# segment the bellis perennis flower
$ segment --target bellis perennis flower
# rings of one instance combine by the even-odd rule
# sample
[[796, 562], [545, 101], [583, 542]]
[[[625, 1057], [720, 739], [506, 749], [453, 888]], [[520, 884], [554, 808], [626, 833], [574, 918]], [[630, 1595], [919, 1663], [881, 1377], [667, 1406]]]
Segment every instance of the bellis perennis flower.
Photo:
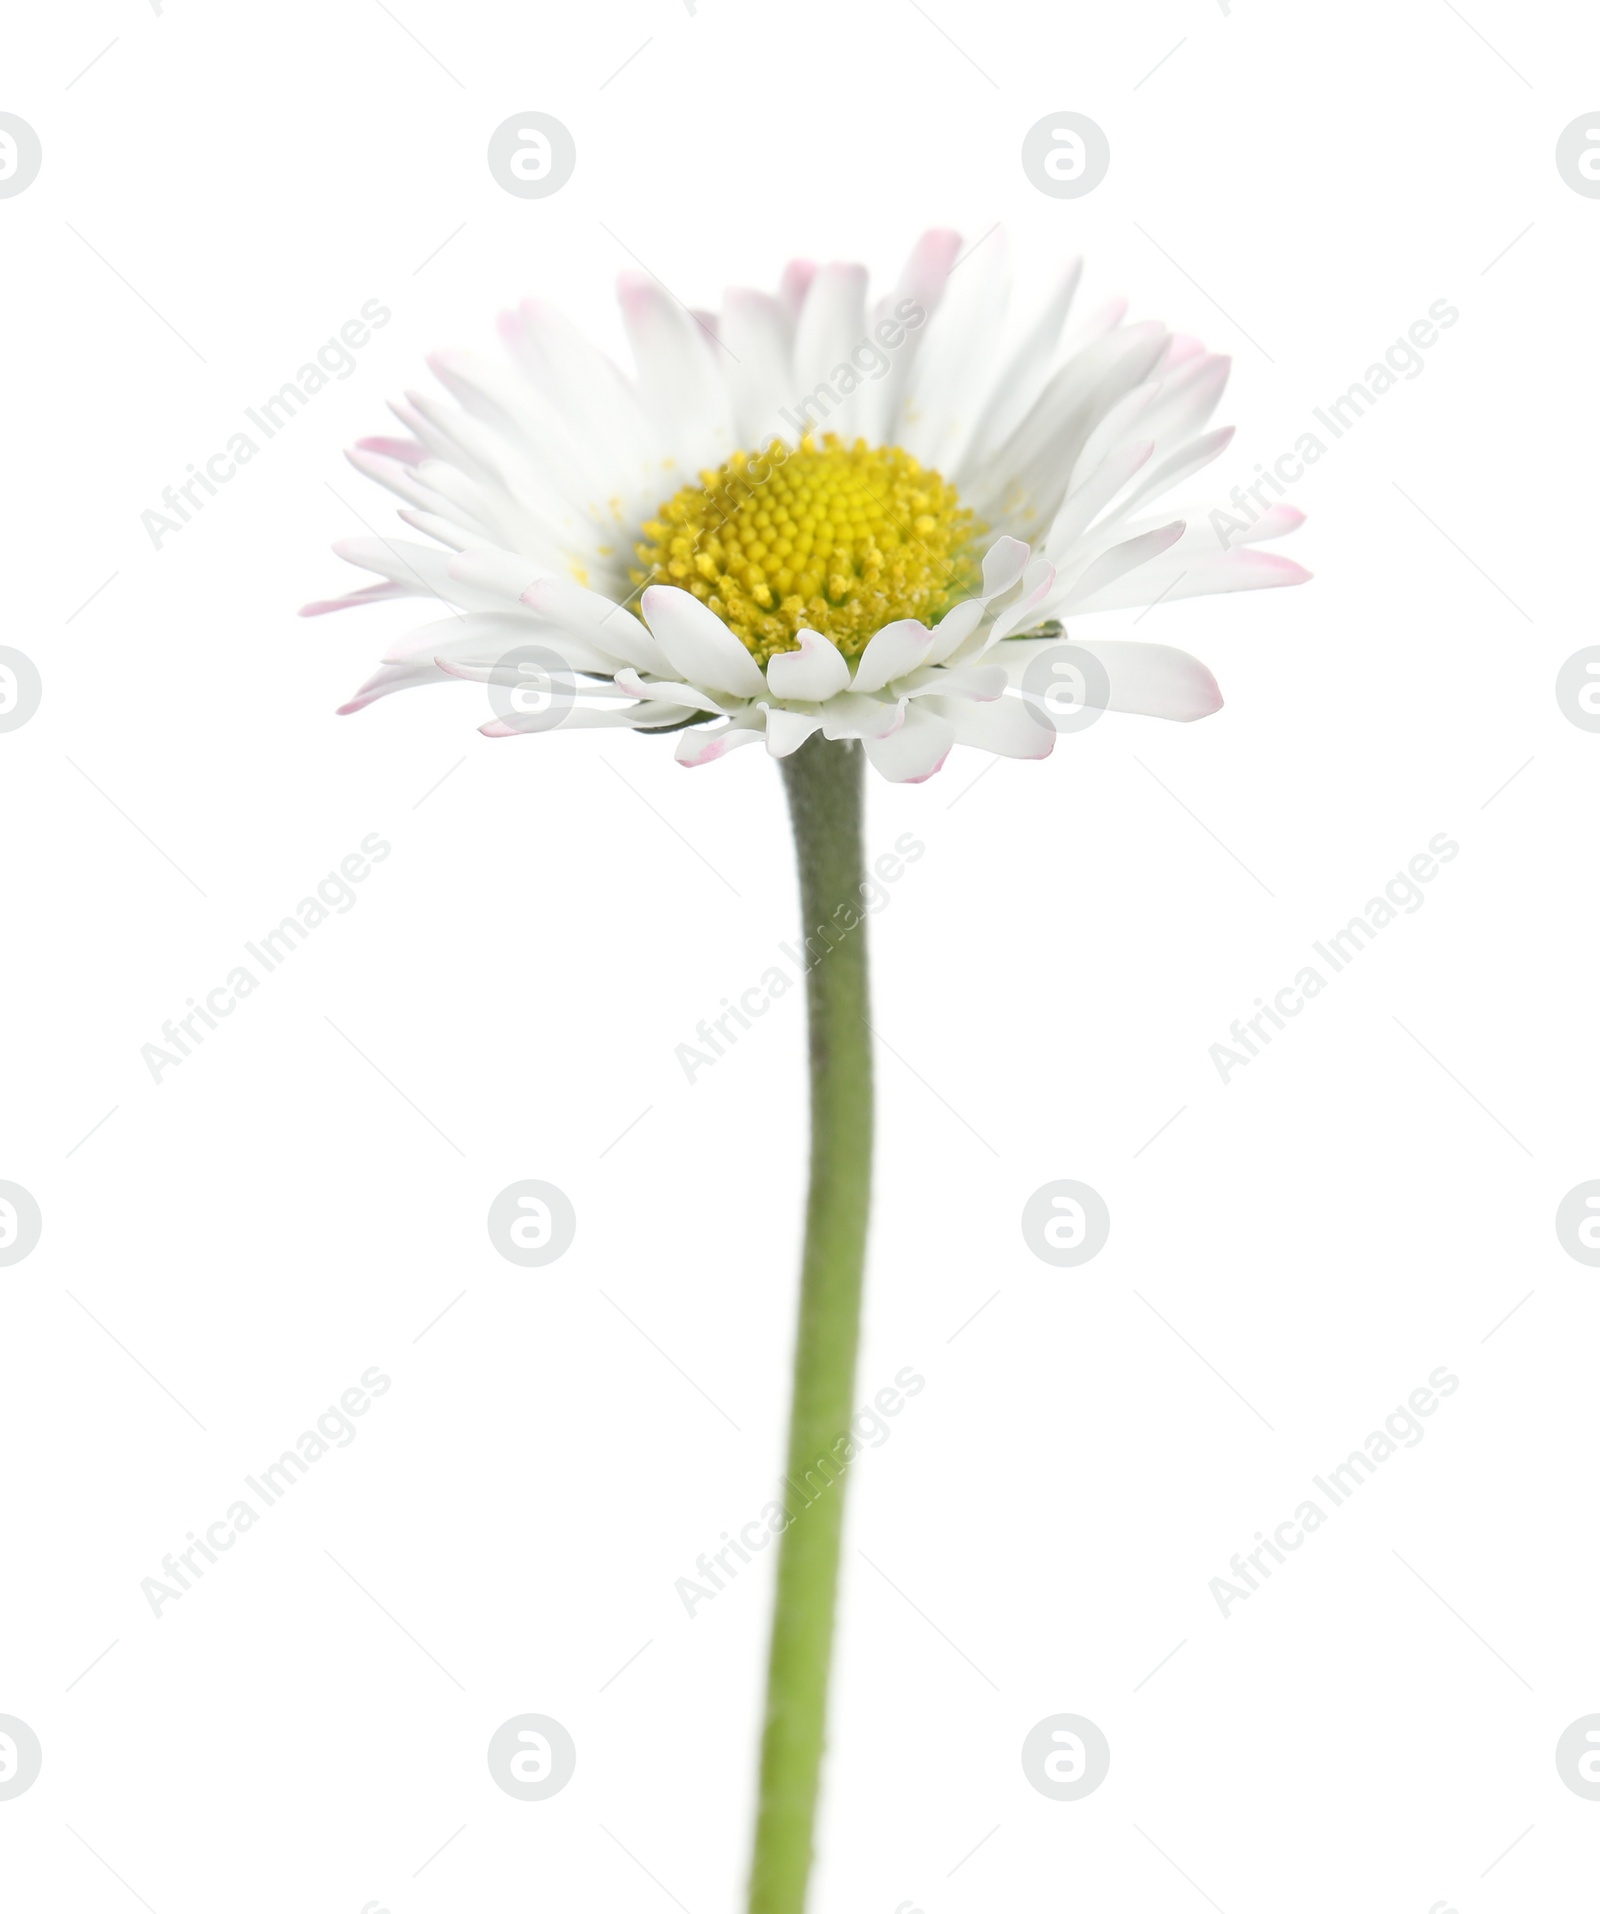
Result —
[[[720, 314], [690, 313], [652, 279], [625, 276], [620, 299], [637, 371], [631, 379], [558, 313], [533, 300], [501, 322], [510, 364], [451, 351], [430, 362], [458, 406], [416, 392], [394, 408], [410, 436], [362, 440], [351, 460], [403, 499], [402, 518], [436, 544], [363, 538], [335, 550], [382, 581], [307, 612], [410, 595], [448, 612], [398, 642], [344, 711], [405, 688], [457, 677], [516, 690], [535, 655], [542, 690], [534, 722], [503, 701], [486, 734], [602, 726], [678, 732], [678, 760], [696, 766], [757, 740], [781, 758], [812, 736], [861, 740], [875, 769], [897, 782], [928, 778], [958, 743], [1021, 759], [1047, 756], [1057, 737], [1050, 706], [1027, 667], [1062, 641], [1060, 620], [1198, 595], [1300, 583], [1309, 575], [1296, 563], [1252, 548], [1296, 528], [1302, 514], [1273, 506], [1226, 550], [1201, 509], [1171, 517], [1154, 504], [1223, 451], [1232, 429], [1206, 430], [1230, 363], [1155, 323], [1125, 324], [1119, 301], [1061, 340], [1080, 269], [1070, 265], [1039, 309], [1012, 328], [1004, 237], [996, 232], [962, 259], [956, 234], [936, 230], [918, 243], [896, 288], [871, 304], [861, 266], [791, 264], [777, 294], [730, 290]], [[1165, 645], [1084, 639], [1071, 632], [1090, 704], [1183, 721], [1219, 708], [1217, 684], [1199, 662]]]

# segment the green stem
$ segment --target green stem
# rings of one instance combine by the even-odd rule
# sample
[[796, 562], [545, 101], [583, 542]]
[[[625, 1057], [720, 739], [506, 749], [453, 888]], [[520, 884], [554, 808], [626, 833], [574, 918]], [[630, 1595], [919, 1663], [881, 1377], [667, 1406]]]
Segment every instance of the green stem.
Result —
[[832, 1650], [870, 1192], [872, 1136], [872, 1089], [862, 828], [864, 755], [858, 745], [827, 742], [817, 735], [782, 762], [796, 843], [804, 940], [810, 949], [807, 985], [812, 1141], [785, 1501], [791, 1520], [781, 1536], [762, 1749], [759, 1806], [748, 1902], [750, 1914], [803, 1914], [811, 1865]]

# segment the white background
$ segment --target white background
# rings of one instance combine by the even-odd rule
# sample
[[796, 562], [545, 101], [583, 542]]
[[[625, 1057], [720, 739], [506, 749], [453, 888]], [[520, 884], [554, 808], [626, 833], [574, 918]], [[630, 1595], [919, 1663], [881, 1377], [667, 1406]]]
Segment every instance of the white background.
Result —
[[[1557, 1777], [1556, 1735], [1600, 1704], [1593, 1524], [1596, 1281], [1555, 1239], [1556, 1202], [1600, 1168], [1594, 1109], [1594, 831], [1600, 747], [1555, 705], [1558, 664], [1591, 642], [1596, 203], [1557, 177], [1553, 142], [1591, 98], [1600, 34], [1574, 10], [1434, 0], [1317, 8], [1170, 0], [1136, 9], [654, 0], [596, 9], [342, 0], [251, 9], [92, 0], [7, 24], [0, 103], [39, 130], [45, 169], [0, 215], [5, 290], [4, 633], [44, 675], [40, 714], [0, 741], [8, 933], [1, 1171], [42, 1205], [41, 1246], [0, 1276], [5, 1538], [0, 1706], [40, 1735], [42, 1778], [0, 1811], [7, 1904], [32, 1910], [654, 1910], [731, 1914], [746, 1862], [770, 1556], [688, 1621], [673, 1582], [769, 1498], [781, 1449], [805, 1146], [798, 997], [689, 1087], [672, 1051], [765, 967], [797, 916], [778, 776], [759, 751], [689, 775], [663, 743], [617, 734], [485, 742], [479, 692], [453, 687], [330, 716], [412, 614], [396, 606], [305, 625], [293, 609], [352, 582], [325, 547], [392, 516], [339, 456], [445, 343], [493, 347], [496, 311], [537, 291], [621, 350], [609, 285], [633, 254], [692, 306], [802, 255], [861, 258], [887, 276], [924, 224], [1008, 229], [1027, 282], [1081, 249], [1087, 284], [1237, 355], [1218, 496], [1279, 453], [1437, 299], [1461, 320], [1296, 489], [1307, 588], [1161, 606], [1139, 630], [1205, 657], [1229, 702], [1192, 728], [1110, 717], [1039, 765], [957, 756], [924, 787], [871, 787], [871, 849], [910, 829], [928, 846], [873, 926], [882, 1152], [860, 1394], [914, 1363], [928, 1386], [856, 1471], [817, 1910], [837, 1914], [1023, 1909], [1491, 1911], [1576, 1905], [1600, 1813]], [[358, 1430], [157, 1622], [139, 1584], [375, 1362], [394, 1379]], [[1441, 1363], [1462, 1383], [1407, 1449], [1225, 1621], [1207, 1586]], [[374, 830], [393, 855], [198, 1053], [153, 1084], [139, 1051]], [[1461, 854], [1268, 1051], [1224, 1086], [1207, 1053], [1441, 830]], [[193, 524], [154, 550], [139, 518], [371, 298], [394, 318]], [[532, 1175], [571, 1193], [579, 1236], [559, 1265], [529, 1273], [496, 1255], [483, 1224], [494, 1193]], [[527, 1710], [560, 1718], [579, 1747], [573, 1784], [534, 1806], [498, 1791], [483, 1758], [493, 1728]], [[1029, 1193], [1067, 1175], [1106, 1195], [1110, 1246], [1075, 1272], [1036, 1261], [1017, 1226]], [[1018, 162], [1026, 129], [1068, 107], [1107, 129], [1112, 172], [1086, 200], [1045, 199]], [[491, 130], [534, 107], [573, 129], [578, 172], [552, 200], [508, 197], [483, 159]], [[1026, 1784], [1022, 1736], [1063, 1710], [1099, 1722], [1113, 1749], [1107, 1784], [1064, 1806]]]

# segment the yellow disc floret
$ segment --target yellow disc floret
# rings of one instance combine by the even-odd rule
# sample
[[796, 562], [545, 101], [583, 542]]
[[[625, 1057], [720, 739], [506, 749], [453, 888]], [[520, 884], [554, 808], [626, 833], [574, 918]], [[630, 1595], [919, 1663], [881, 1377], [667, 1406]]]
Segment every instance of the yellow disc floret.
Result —
[[856, 657], [879, 627], [907, 616], [931, 624], [978, 587], [977, 527], [952, 486], [899, 447], [846, 446], [831, 433], [819, 443], [807, 436], [796, 450], [774, 440], [764, 452], [738, 454], [718, 469], [701, 471], [701, 485], [681, 488], [643, 527], [634, 584], [669, 584], [692, 592], [726, 623], [763, 666], [772, 655], [797, 648], [796, 631], [806, 627], [827, 635], [847, 658]]

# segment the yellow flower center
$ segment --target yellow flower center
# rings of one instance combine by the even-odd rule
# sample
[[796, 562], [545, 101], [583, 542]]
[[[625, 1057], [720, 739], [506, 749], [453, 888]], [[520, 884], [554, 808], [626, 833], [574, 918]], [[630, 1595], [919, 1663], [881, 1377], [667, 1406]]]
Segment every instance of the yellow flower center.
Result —
[[980, 570], [974, 542], [979, 529], [950, 484], [899, 447], [846, 446], [831, 433], [819, 444], [808, 436], [796, 450], [775, 439], [764, 452], [742, 453], [675, 493], [643, 527], [634, 584], [670, 584], [692, 592], [727, 624], [763, 666], [773, 654], [797, 649], [796, 631], [807, 627], [827, 635], [846, 657], [856, 657], [880, 626], [907, 616], [931, 624], [979, 586]]

